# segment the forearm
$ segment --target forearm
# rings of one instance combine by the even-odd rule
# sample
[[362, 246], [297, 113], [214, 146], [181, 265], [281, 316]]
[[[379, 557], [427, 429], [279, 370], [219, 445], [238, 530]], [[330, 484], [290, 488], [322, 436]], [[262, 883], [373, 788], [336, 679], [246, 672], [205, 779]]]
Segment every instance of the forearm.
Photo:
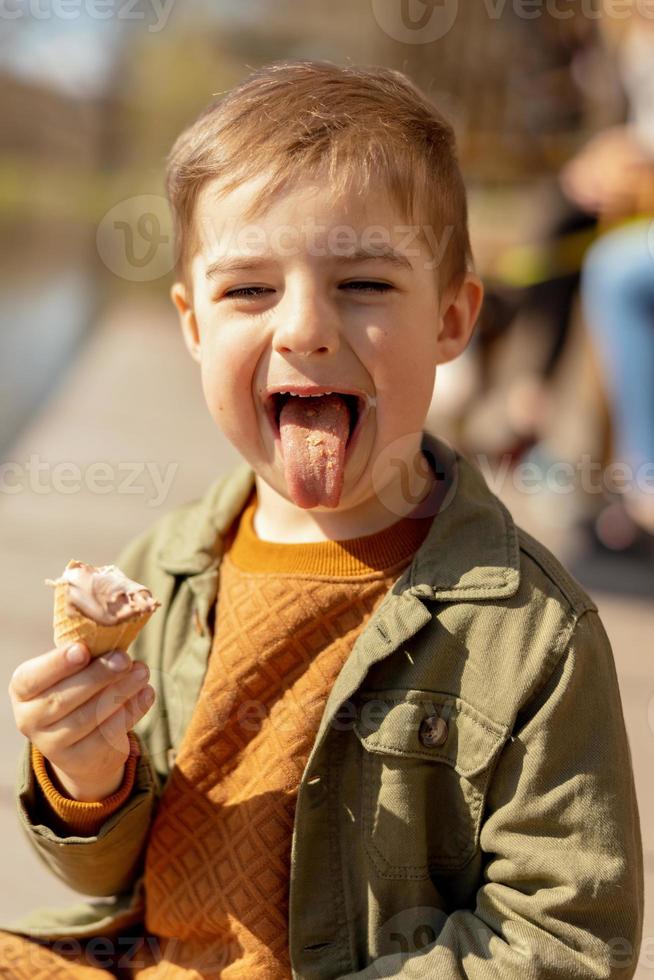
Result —
[[87, 781], [80, 783], [73, 781], [61, 770], [56, 766], [49, 763], [48, 768], [52, 785], [60, 794], [78, 802], [87, 803], [101, 802], [116, 793], [124, 782], [126, 767], [125, 763], [107, 780], [96, 782]]
[[[129, 736], [131, 751], [127, 763], [123, 765], [117, 785], [114, 780], [109, 784], [79, 788], [66, 784], [58, 774], [58, 770], [48, 762], [35, 745], [31, 745], [31, 760], [42, 798], [42, 808], [47, 811], [46, 819], [48, 823], [56, 823], [56, 829], [63, 833], [76, 834], [88, 836], [96, 834], [106, 819], [126, 802], [132, 792], [140, 750], [137, 736], [131, 731]], [[54, 820], [48, 820], [51, 813]]]

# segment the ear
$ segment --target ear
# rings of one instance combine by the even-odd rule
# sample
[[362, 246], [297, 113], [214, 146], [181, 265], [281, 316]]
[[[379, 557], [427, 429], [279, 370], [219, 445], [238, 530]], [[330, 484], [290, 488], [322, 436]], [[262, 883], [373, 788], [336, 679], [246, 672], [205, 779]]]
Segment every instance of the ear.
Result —
[[468, 272], [455, 295], [446, 292], [442, 302], [438, 346], [437, 363], [445, 363], [452, 360], [462, 353], [470, 341], [477, 318], [481, 308], [484, 292], [483, 284], [476, 274]]
[[200, 339], [196, 316], [185, 285], [180, 280], [172, 285], [170, 292], [171, 299], [177, 310], [184, 339], [187, 348], [192, 358], [200, 364]]

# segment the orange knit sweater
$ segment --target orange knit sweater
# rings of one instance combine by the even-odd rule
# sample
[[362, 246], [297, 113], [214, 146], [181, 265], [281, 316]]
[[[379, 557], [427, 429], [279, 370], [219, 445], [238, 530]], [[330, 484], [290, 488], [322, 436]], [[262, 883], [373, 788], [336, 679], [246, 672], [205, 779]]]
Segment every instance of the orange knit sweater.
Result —
[[[258, 976], [273, 980], [291, 977], [288, 950], [288, 895], [291, 839], [297, 790], [329, 692], [361, 629], [424, 539], [434, 517], [406, 518], [378, 533], [354, 539], [301, 544], [279, 544], [258, 539], [252, 522], [257, 502], [254, 490], [239, 520], [234, 526], [220, 570], [213, 645], [199, 698], [156, 814], [147, 848], [145, 869], [147, 933], [159, 938], [168, 977], [204, 976], [243, 980]], [[61, 813], [61, 798], [49, 791], [41, 770], [38, 775], [50, 805]], [[155, 977], [164, 963], [135, 971], [138, 978]], [[99, 804], [77, 804], [82, 808], [103, 806]]]

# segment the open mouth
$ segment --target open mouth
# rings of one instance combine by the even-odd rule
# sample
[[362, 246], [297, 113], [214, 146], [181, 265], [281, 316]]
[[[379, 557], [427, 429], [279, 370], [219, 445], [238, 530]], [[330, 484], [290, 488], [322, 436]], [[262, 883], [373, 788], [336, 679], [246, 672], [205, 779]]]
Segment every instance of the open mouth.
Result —
[[368, 403], [364, 397], [334, 390], [333, 391], [312, 395], [299, 395], [286, 392], [275, 392], [268, 396], [265, 403], [267, 413], [276, 439], [280, 438], [279, 420], [283, 406], [291, 398], [322, 398], [327, 394], [341, 396], [348, 410], [349, 420], [349, 434], [346, 449], [349, 449], [360, 429], [362, 423], [368, 412]]

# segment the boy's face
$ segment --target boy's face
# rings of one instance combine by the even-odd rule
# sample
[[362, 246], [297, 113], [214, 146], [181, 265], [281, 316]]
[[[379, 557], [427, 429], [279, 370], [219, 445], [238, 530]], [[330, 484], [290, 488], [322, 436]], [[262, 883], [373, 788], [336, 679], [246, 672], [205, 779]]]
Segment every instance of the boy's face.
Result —
[[[481, 285], [470, 275], [455, 298], [439, 297], [436, 267], [439, 230], [417, 238], [384, 192], [335, 200], [325, 187], [297, 186], [274, 202], [261, 218], [247, 222], [242, 218], [264, 177], [218, 199], [216, 184], [207, 184], [199, 196], [195, 216], [199, 247], [191, 262], [192, 297], [179, 282], [172, 289], [189, 350], [201, 366], [202, 383], [209, 410], [220, 429], [265, 482], [294, 506], [319, 510], [365, 507], [388, 481], [399, 480], [398, 456], [412, 465], [421, 443], [423, 425], [433, 394], [436, 365], [457, 356], [469, 341], [481, 300]], [[298, 387], [317, 387], [336, 394], [312, 398], [272, 395]]]

